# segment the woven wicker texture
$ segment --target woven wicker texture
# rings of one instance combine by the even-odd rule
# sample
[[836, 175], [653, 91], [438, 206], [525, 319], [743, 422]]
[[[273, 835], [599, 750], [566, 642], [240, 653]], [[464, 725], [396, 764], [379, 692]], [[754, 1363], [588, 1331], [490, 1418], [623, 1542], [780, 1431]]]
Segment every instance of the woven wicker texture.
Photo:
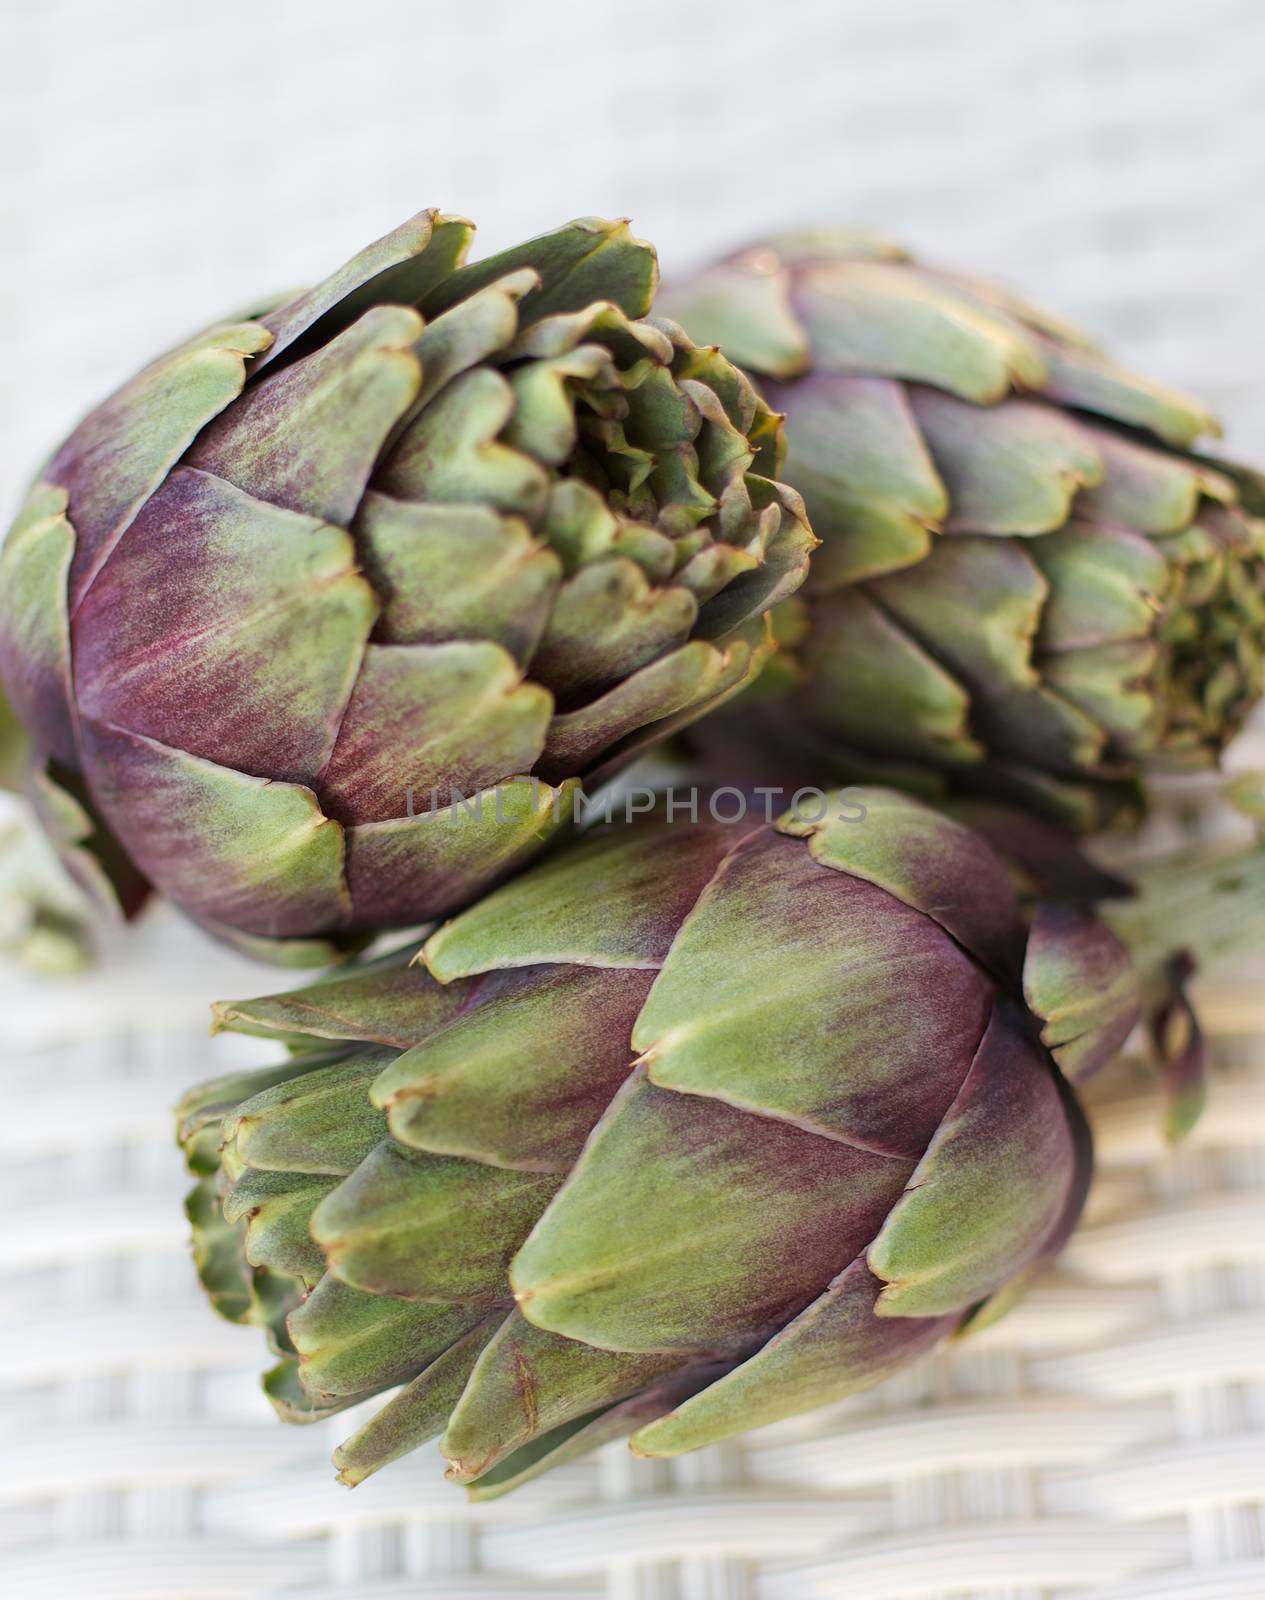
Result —
[[[1103, 1162], [1090, 1216], [1061, 1267], [1008, 1320], [865, 1399], [672, 1464], [637, 1463], [618, 1448], [488, 1508], [468, 1508], [424, 1451], [350, 1494], [334, 1485], [327, 1454], [342, 1428], [282, 1429], [256, 1389], [260, 1341], [207, 1315], [191, 1280], [166, 1108], [182, 1087], [255, 1049], [204, 1035], [206, 1001], [276, 984], [160, 915], [92, 977], [54, 987], [0, 973], [0, 1194], [0, 1575], [23, 1600], [405, 1600], [910, 1600], [1262, 1600], [1265, 1575], [1265, 967], [1203, 989], [1219, 1065], [1213, 1108], [1185, 1150], [1162, 1149], [1150, 1080], [1115, 1070], [1095, 1114]], [[0, 0], [5, 42], [0, 63], [0, 502], [5, 506], [74, 415], [156, 349], [223, 309], [308, 278], [424, 204], [474, 215], [489, 249], [581, 213], [629, 214], [672, 269], [761, 230], [823, 219], [865, 221], [944, 261], [1002, 277], [1086, 324], [1135, 366], [1200, 393], [1220, 408], [1242, 453], [1265, 457], [1265, 214], [1260, 207], [1265, 9], [1257, 0], [1065, 0], [1019, 7], [1010, 0], [744, 0], [538, 1], [472, 0], [446, 7], [395, 0], [222, 0], [203, 8], [146, 0]]]
[[1265, 242], [1260, 193], [1265, 107], [1259, 84], [1265, 13], [1258, 0], [1040, 0], [776, 0], [641, 0], [635, 5], [599, 0], [468, 0], [445, 6], [404, 0], [232, 0], [199, 7], [156, 0], [1, 0], [6, 46], [0, 53], [0, 348], [10, 380], [0, 387], [0, 501], [7, 503], [76, 414], [147, 355], [232, 307], [310, 279], [425, 204], [475, 217], [489, 249], [587, 212], [631, 216], [671, 270], [760, 231], [824, 220], [859, 222], [896, 234], [943, 261], [1010, 280], [1086, 324], [1134, 364], [1217, 403], [1245, 451], [1265, 435], [1265, 324], [1258, 311]]

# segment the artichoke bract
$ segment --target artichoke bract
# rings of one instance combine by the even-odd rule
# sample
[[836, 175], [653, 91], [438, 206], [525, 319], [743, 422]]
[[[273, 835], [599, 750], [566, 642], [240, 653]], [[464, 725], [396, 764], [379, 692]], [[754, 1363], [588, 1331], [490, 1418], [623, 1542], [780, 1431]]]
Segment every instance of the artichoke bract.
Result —
[[38, 973], [58, 976], [77, 973], [90, 963], [94, 952], [94, 909], [62, 868], [48, 840], [42, 837], [26, 803], [7, 791], [20, 788], [27, 761], [27, 743], [4, 697], [0, 694], [0, 954], [13, 957]]
[[904, 795], [859, 788], [832, 797], [820, 816], [731, 824], [655, 817], [595, 830], [438, 930], [418, 964], [392, 958], [294, 993], [217, 1007], [220, 1026], [289, 1042], [289, 1061], [194, 1090], [179, 1110], [182, 1143], [199, 1183], [188, 1202], [201, 1280], [221, 1313], [268, 1329], [279, 1360], [264, 1384], [286, 1420], [321, 1417], [402, 1384], [336, 1453], [340, 1474], [350, 1484], [438, 1434], [453, 1478], [494, 1496], [603, 1441], [627, 1435], [642, 1454], [673, 1455], [870, 1386], [987, 1306], [1060, 1248], [1082, 1207], [1090, 1164], [1089, 1135], [1069, 1083], [1112, 1055], [1138, 1015], [1138, 987], [1126, 948], [1083, 908], [1049, 904], [1021, 909], [1007, 866], [979, 834]]
[[1201, 404], [1115, 367], [1081, 335], [998, 288], [919, 265], [894, 246], [857, 234], [819, 232], [755, 245], [680, 283], [665, 301], [695, 339], [719, 342], [788, 421], [787, 479], [801, 490], [822, 543], [802, 607], [793, 601], [779, 624], [801, 673], [791, 685], [783, 663], [763, 707], [749, 700], [704, 735], [734, 772], [752, 767], [838, 777], [875, 774], [930, 795], [946, 789], [982, 790], [1042, 809], [1061, 822], [1088, 829], [1134, 801], [1137, 775], [1153, 768], [1190, 768], [1214, 761], [1265, 685], [1265, 492], [1257, 474], [1195, 454], [1194, 443], [1216, 425]]
[[586, 219], [471, 266], [463, 263], [474, 228], [464, 220], [426, 211], [363, 251], [317, 287], [275, 308], [214, 327], [147, 367], [81, 423], [44, 468], [0, 555], [0, 672], [42, 759], [36, 783], [50, 827], [77, 845], [110, 832], [134, 867], [209, 928], [288, 959], [323, 959], [358, 933], [425, 922], [468, 901], [566, 826], [577, 786], [739, 689], [767, 653], [764, 612], [799, 586], [813, 543], [798, 496], [777, 481], [781, 424], [736, 368], [665, 320], [647, 320], [657, 281], [656, 254], [623, 224]]

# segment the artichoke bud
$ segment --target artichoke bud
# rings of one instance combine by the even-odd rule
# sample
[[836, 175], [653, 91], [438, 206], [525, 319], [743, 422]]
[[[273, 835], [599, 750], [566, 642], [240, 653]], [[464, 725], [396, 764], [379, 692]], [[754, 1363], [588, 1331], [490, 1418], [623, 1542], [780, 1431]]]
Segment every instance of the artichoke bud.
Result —
[[886, 781], [928, 795], [953, 792], [989, 795], [1039, 809], [1064, 825], [1089, 830], [1133, 804], [1139, 774], [1212, 764], [1265, 689], [1265, 505], [1257, 473], [1195, 454], [1195, 442], [1217, 424], [1199, 403], [1113, 366], [1084, 336], [1001, 289], [919, 265], [892, 245], [856, 234], [820, 233], [775, 240], [733, 255], [672, 288], [664, 300], [696, 340], [719, 343], [787, 422], [786, 478], [801, 492], [822, 542], [806, 592], [810, 629], [797, 648], [798, 674], [775, 662], [773, 692], [689, 735], [719, 770], [791, 781]]
[[[576, 789], [739, 690], [769, 652], [759, 619], [801, 583], [814, 542], [798, 495], [771, 477], [778, 426], [748, 380], [715, 351], [699, 351], [676, 324], [648, 318], [657, 282], [656, 255], [622, 224], [587, 218], [475, 265], [464, 264], [473, 230], [465, 221], [426, 211], [368, 247], [313, 290], [253, 317], [212, 328], [152, 363], [90, 414], [53, 455], [0, 551], [0, 669], [50, 790], [72, 799], [48, 806], [51, 829], [134, 902], [140, 873], [205, 925], [254, 953], [302, 964], [329, 960], [371, 931], [419, 924], [454, 910], [517, 867], [569, 823]], [[89, 820], [56, 825], [70, 803]]]
[[[1008, 863], [968, 826], [895, 791], [853, 789], [811, 821], [790, 813], [775, 824], [679, 822], [663, 811], [631, 825], [598, 828], [439, 929], [416, 964], [369, 967], [298, 992], [219, 1007], [219, 1025], [320, 1047], [256, 1078], [212, 1085], [182, 1108], [184, 1144], [195, 1173], [207, 1173], [207, 1117], [219, 1116], [222, 1215], [237, 1234], [237, 1278], [264, 1271], [291, 1286], [286, 1359], [267, 1381], [282, 1416], [297, 1420], [395, 1389], [335, 1458], [348, 1483], [438, 1435], [453, 1478], [489, 1497], [615, 1436], [647, 1455], [676, 1454], [872, 1385], [958, 1327], [1060, 1249], [1083, 1204], [1090, 1159], [1088, 1132], [1070, 1086], [1113, 1054], [1140, 1015], [1138, 987], [1127, 951], [1084, 903], [1103, 885], [1086, 867], [1071, 900], [1021, 905]], [[1014, 834], [1028, 886], [1056, 871], [1047, 835], [1022, 823]], [[206, 1286], [223, 1300], [227, 1247]]]

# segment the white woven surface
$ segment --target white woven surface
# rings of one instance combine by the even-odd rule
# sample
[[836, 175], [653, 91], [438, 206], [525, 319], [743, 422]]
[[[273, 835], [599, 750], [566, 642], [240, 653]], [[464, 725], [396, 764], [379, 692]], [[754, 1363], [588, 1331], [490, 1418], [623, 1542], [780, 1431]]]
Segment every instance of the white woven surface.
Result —
[[483, 245], [497, 247], [582, 213], [628, 214], [673, 268], [764, 229], [837, 218], [890, 230], [949, 263], [1006, 278], [1098, 331], [1128, 360], [1217, 403], [1245, 451], [1265, 435], [1262, 162], [1265, 145], [1265, 7], [1256, 0], [955, 0], [532, 0], [460, 0], [221, 0], [202, 6], [157, 0], [0, 0], [4, 45], [0, 55], [0, 501], [6, 505], [76, 413], [163, 343], [258, 295], [306, 281], [423, 205], [439, 204], [477, 219]]
[[[1189, 1149], [1172, 1158], [1154, 1141], [1154, 1104], [1142, 1086], [1098, 1119], [1105, 1164], [1092, 1212], [1063, 1269], [997, 1329], [859, 1403], [669, 1465], [636, 1464], [618, 1450], [489, 1508], [469, 1510], [425, 1452], [348, 1495], [326, 1464], [334, 1430], [282, 1430], [254, 1389], [259, 1341], [204, 1314], [187, 1263], [165, 1108], [181, 1087], [252, 1047], [204, 1038], [204, 1002], [274, 983], [160, 919], [104, 972], [56, 990], [0, 978], [0, 1216], [0, 1568], [7, 1591], [37, 1600], [232, 1600], [302, 1592], [310, 1600], [566, 1600], [789, 1600], [988, 1596], [1003, 1600], [1260, 1600], [1265, 1593], [1265, 1024], [1259, 972], [1209, 998], [1223, 1035], [1215, 1106]], [[489, 249], [584, 211], [630, 215], [672, 268], [765, 228], [836, 217], [888, 229], [948, 262], [1001, 276], [1087, 324], [1132, 363], [1210, 398], [1244, 454], [1265, 456], [1265, 211], [1263, 207], [1265, 7], [1256, 0], [1046, 0], [731, 1], [471, 0], [444, 7], [404, 0], [222, 0], [203, 8], [148, 0], [0, 0], [0, 503], [6, 505], [70, 419], [141, 359], [207, 316], [310, 276], [424, 204], [474, 215]]]

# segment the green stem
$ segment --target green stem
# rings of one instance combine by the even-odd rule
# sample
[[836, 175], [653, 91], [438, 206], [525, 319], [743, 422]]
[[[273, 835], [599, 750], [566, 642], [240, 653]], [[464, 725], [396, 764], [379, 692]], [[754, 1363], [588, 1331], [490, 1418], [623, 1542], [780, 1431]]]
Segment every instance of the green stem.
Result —
[[1265, 845], [1258, 844], [1235, 853], [1192, 853], [1132, 868], [1127, 874], [1137, 887], [1137, 897], [1100, 908], [1103, 916], [1133, 953], [1148, 996], [1163, 991], [1167, 966], [1175, 955], [1188, 952], [1201, 972], [1232, 959], [1253, 955], [1265, 956]]

